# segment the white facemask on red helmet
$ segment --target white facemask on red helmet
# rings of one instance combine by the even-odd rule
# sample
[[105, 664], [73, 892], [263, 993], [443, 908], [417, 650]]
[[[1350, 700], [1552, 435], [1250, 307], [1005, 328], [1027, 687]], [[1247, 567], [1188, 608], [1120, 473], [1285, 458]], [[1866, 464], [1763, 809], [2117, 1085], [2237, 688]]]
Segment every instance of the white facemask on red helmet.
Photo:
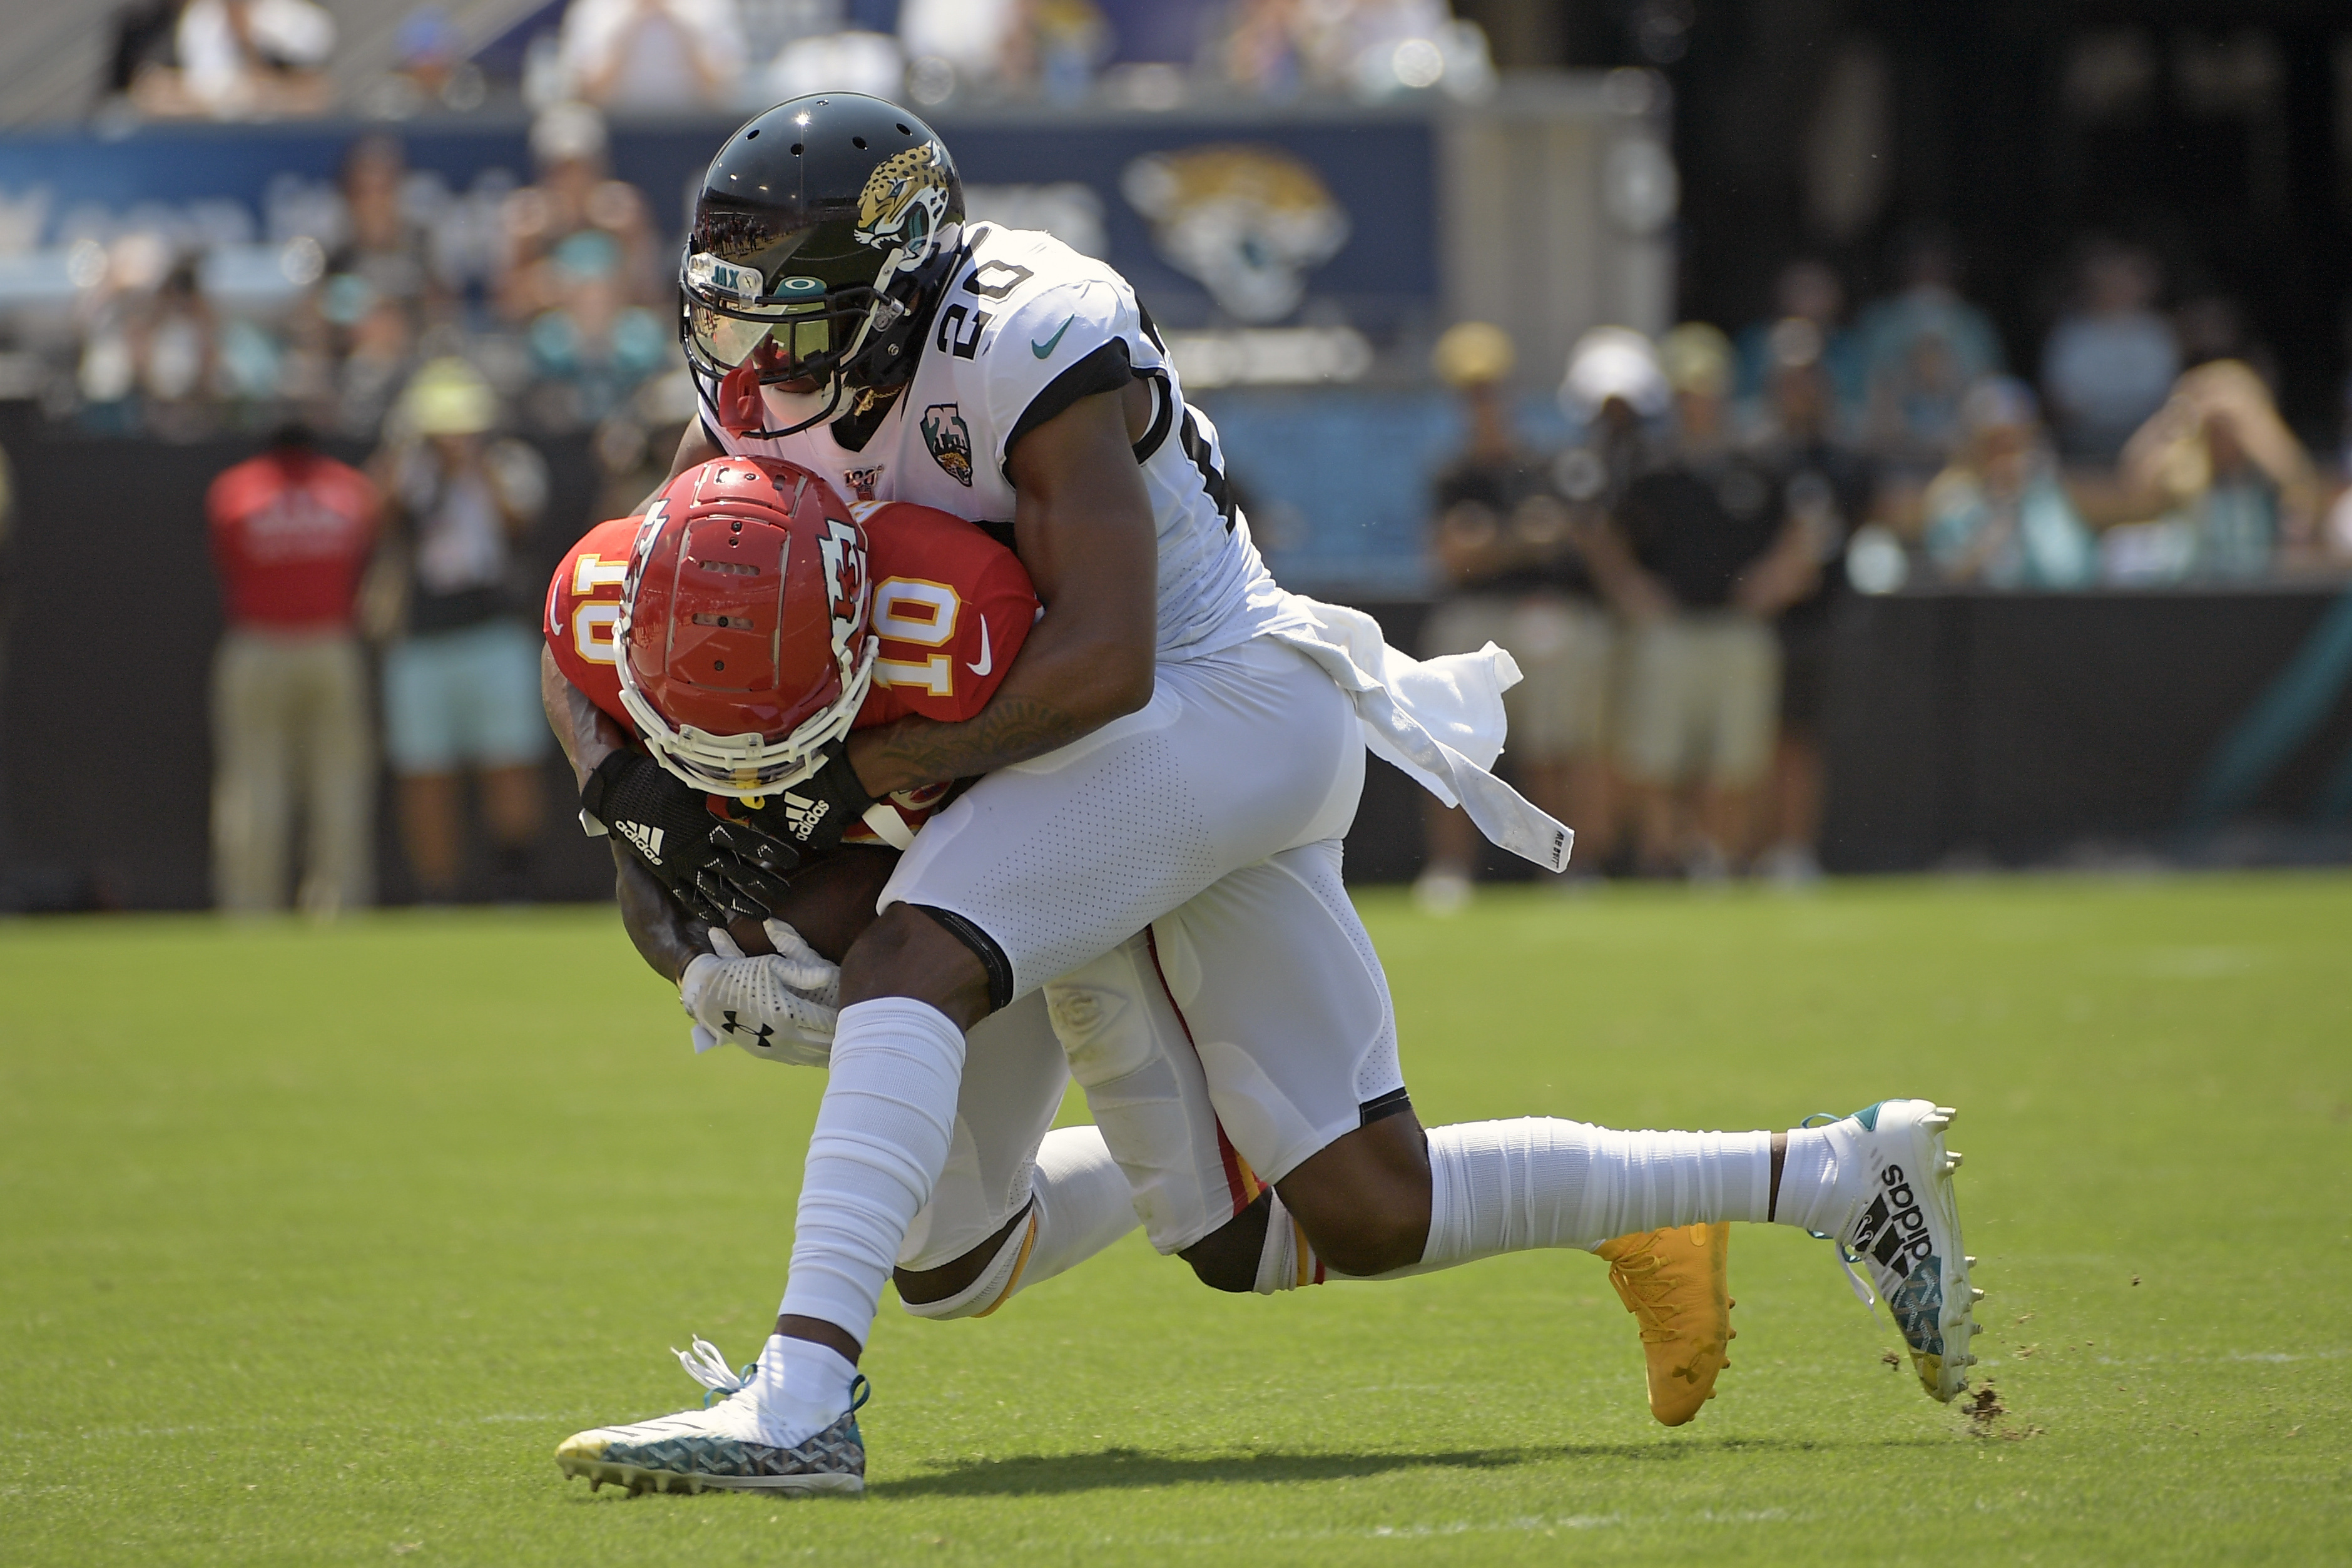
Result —
[[774, 459], [726, 457], [705, 463], [675, 478], [648, 510], [634, 542], [615, 635], [622, 701], [650, 751], [666, 769], [696, 789], [747, 799], [776, 792], [815, 772], [825, 746], [847, 732], [867, 692], [879, 641], [867, 632], [869, 593], [865, 535], [827, 483], [809, 469]]

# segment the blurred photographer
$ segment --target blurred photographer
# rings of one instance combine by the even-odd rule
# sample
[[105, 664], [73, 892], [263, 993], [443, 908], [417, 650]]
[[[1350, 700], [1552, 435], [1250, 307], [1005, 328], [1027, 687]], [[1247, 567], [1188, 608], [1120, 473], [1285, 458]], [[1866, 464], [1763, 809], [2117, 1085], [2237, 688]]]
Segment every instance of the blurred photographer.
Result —
[[534, 595], [520, 584], [514, 547], [544, 509], [548, 479], [538, 454], [518, 441], [489, 439], [499, 416], [496, 395], [481, 375], [461, 359], [445, 358], [423, 365], [401, 396], [388, 441], [372, 463], [391, 505], [398, 542], [371, 605], [372, 631], [401, 630], [385, 652], [383, 673], [386, 742], [409, 863], [422, 899], [446, 902], [458, 891], [466, 835], [460, 800], [463, 777], [475, 774], [501, 897], [520, 897], [541, 817], [540, 764], [550, 738], [541, 712]]

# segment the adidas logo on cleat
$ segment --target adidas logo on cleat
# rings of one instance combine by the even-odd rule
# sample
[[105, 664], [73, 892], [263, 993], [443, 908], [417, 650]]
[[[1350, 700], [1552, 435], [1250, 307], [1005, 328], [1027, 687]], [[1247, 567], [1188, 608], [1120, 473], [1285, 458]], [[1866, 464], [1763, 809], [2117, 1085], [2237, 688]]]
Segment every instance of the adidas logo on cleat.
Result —
[[1849, 1245], [1852, 1251], [1874, 1258], [1878, 1264], [1899, 1277], [1909, 1278], [1914, 1263], [1931, 1259], [1932, 1255], [1926, 1217], [1899, 1164], [1888, 1166], [1880, 1178], [1886, 1190], [1876, 1196], [1859, 1220]]
[[625, 820], [613, 825], [614, 830], [624, 836], [655, 866], [662, 865], [660, 851], [666, 831], [661, 827], [638, 822]]
[[1916, 1354], [1940, 1357], [1944, 1348], [1940, 1321], [1944, 1299], [1941, 1260], [1935, 1255], [1926, 1215], [1901, 1165], [1889, 1164], [1881, 1174], [1882, 1190], [1858, 1221], [1849, 1247], [1853, 1253], [1866, 1257], [1901, 1282], [1892, 1286], [1882, 1277], [1882, 1291], [1900, 1332]]

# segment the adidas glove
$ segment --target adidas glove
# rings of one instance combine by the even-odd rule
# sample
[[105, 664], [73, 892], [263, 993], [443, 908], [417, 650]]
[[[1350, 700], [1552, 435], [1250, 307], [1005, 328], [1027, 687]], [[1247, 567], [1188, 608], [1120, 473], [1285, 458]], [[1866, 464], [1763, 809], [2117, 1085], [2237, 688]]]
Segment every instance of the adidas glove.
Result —
[[582, 791], [581, 806], [598, 820], [659, 879], [674, 898], [694, 917], [719, 926], [735, 913], [764, 918], [784, 896], [794, 860], [777, 854], [756, 865], [712, 838], [721, 821], [709, 812], [704, 795], [666, 772], [648, 753], [629, 749], [608, 755], [590, 775]]
[[836, 740], [825, 747], [825, 761], [814, 774], [765, 799], [761, 805], [749, 814], [749, 832], [740, 819], [723, 826], [715, 840], [740, 858], [772, 872], [788, 872], [796, 867], [820, 858], [838, 847], [845, 834], [875, 804], [847, 759], [845, 741]]
[[722, 927], [709, 932], [715, 954], [696, 957], [680, 978], [680, 1003], [694, 1022], [693, 1041], [698, 1053], [724, 1040], [761, 1059], [793, 1065], [825, 1066], [829, 1060], [838, 1008], [840, 969], [814, 952], [788, 923], [771, 919], [763, 926], [776, 952], [745, 957]]

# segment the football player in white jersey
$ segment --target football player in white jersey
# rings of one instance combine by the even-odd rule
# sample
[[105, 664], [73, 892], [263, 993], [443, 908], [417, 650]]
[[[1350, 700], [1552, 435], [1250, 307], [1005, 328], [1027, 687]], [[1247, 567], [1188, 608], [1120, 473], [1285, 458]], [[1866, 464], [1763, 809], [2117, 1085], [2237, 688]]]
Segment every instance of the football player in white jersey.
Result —
[[1570, 837], [1444, 743], [1429, 692], [1349, 637], [1347, 615], [1282, 592], [1267, 573], [1231, 499], [1213, 427], [1191, 406], [1147, 317], [1118, 273], [1043, 236], [966, 223], [953, 160], [921, 120], [880, 100], [835, 93], [780, 104], [731, 136], [707, 172], [682, 268], [687, 353], [703, 386], [704, 420], [678, 458], [770, 454], [834, 475], [858, 499], [910, 499], [1004, 527], [1044, 608], [993, 698], [970, 721], [905, 720], [844, 738], [683, 735], [660, 762], [706, 788], [782, 797], [791, 844], [721, 823], [712, 842], [776, 872], [824, 849], [884, 794], [976, 778], [916, 839], [878, 897], [879, 916], [845, 954], [828, 1082], [810, 1145], [782, 1310], [752, 1378], [712, 1409], [576, 1436], [560, 1452], [687, 1489], [854, 1489], [863, 1483], [855, 1367], [895, 1258], [949, 1158], [969, 1027], [1146, 932], [1228, 1133], [1277, 1196], [1265, 1247], [1298, 1248], [1297, 1268], [1364, 1278], [1423, 1272], [1502, 1252], [1703, 1223], [1775, 1220], [1834, 1237], [1877, 1277], [1929, 1394], [1948, 1401], [1964, 1384], [1974, 1320], [1940, 1107], [1890, 1100], [1823, 1127], [1748, 1133], [1620, 1132], [1549, 1118], [1422, 1129], [1404, 1096], [1384, 977], [1339, 881], [1339, 838], [1353, 817], [1367, 744], [1402, 752], [1507, 846], [1557, 869]]

